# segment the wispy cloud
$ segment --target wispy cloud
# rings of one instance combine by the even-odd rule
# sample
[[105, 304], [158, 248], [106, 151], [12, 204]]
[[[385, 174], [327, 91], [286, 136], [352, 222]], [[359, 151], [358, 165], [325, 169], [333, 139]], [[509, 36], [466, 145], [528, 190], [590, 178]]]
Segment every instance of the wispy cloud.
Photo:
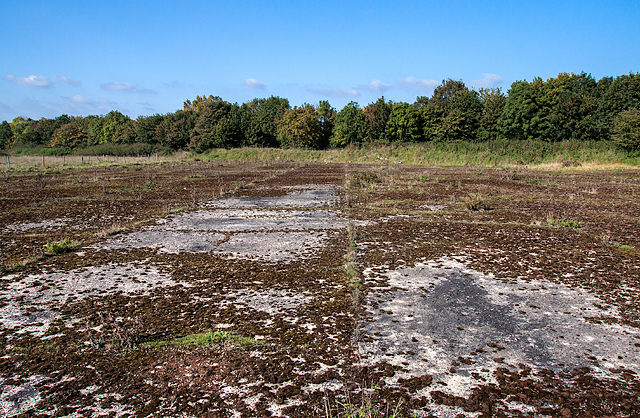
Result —
[[357, 90], [353, 89], [349, 90], [337, 89], [316, 89], [310, 88], [305, 91], [325, 97], [353, 98], [361, 96]]
[[82, 114], [86, 115], [91, 114], [104, 114], [111, 110], [116, 109], [121, 111], [125, 114], [128, 110], [114, 101], [101, 97], [97, 99], [93, 99], [77, 94], [70, 97], [66, 97], [64, 102], [56, 104], [55, 105], [62, 113], [75, 114]]
[[403, 78], [398, 81], [398, 85], [403, 88], [408, 90], [417, 91], [432, 91], [439, 83], [438, 81], [430, 79], [419, 79], [411, 76], [409, 77]]
[[82, 84], [80, 80], [74, 79], [70, 79], [64, 76], [57, 75], [53, 75], [53, 78], [62, 83], [65, 84], [73, 86], [79, 86]]
[[39, 76], [31, 75], [27, 77], [20, 77], [8, 74], [9, 75], [5, 75], [5, 79], [10, 82], [17, 85], [32, 87], [43, 88], [47, 88], [52, 86], [53, 84], [52, 80], [48, 78], [43, 76]]
[[153, 103], [145, 102], [138, 102], [137, 105], [142, 106], [143, 110], [147, 111], [148, 112], [155, 112], [157, 111], [155, 106]]
[[124, 82], [110, 82], [108, 83], [101, 84], [101, 88], [107, 91], [124, 92], [144, 94], [155, 94], [156, 92], [155, 90], [143, 88]]
[[358, 90], [376, 93], [383, 93], [393, 88], [393, 84], [385, 83], [377, 79], [373, 79], [371, 83], [364, 85], [359, 85], [356, 89]]
[[94, 101], [86, 97], [77, 94], [69, 98], [69, 102], [70, 101], [74, 103], [86, 104], [90, 104], [94, 103]]
[[483, 73], [483, 78], [476, 80], [471, 80], [466, 82], [467, 85], [474, 88], [493, 88], [499, 86], [503, 82], [503, 78], [498, 75], [494, 74]]
[[262, 90], [266, 89], [266, 85], [257, 80], [252, 78], [248, 78], [241, 84], [244, 86], [253, 89]]

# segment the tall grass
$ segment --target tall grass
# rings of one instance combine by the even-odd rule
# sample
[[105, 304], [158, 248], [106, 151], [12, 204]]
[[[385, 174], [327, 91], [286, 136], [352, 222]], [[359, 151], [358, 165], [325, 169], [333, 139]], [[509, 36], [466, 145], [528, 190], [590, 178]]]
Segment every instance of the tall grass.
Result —
[[51, 148], [45, 145], [39, 145], [19, 144], [9, 151], [9, 155], [19, 156], [23, 155], [32, 156], [54, 156], [71, 155], [94, 156], [104, 155], [121, 156], [131, 156], [144, 155], [158, 153], [161, 155], [167, 155], [173, 153], [172, 149], [158, 145], [142, 143], [124, 144], [119, 144], [107, 143], [92, 146], [75, 148], [74, 150], [63, 148]]
[[416, 144], [403, 144], [375, 145], [324, 150], [261, 148], [214, 149], [203, 154], [202, 158], [217, 161], [300, 161], [368, 163], [381, 162], [421, 165], [438, 165], [459, 166], [463, 165], [486, 166], [507, 166], [553, 164], [569, 166], [582, 165], [625, 165], [636, 166], [640, 165], [640, 153], [631, 153], [620, 149], [611, 141], [588, 142], [584, 141], [569, 141], [554, 143], [539, 141], [518, 141], [495, 140], [481, 143], [461, 142], [449, 143], [435, 142]]

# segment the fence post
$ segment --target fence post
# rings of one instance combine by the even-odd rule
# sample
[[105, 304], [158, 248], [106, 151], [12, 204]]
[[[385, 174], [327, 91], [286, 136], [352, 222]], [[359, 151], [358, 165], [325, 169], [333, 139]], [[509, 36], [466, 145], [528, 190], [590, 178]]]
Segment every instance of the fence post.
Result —
[[82, 155], [81, 158], [81, 164], [84, 164], [84, 159]]
[[45, 166], [45, 157], [43, 154], [42, 159], [42, 165], [44, 169]]
[[7, 164], [9, 170], [10, 168], [10, 157], [11, 156], [7, 155]]
[[62, 165], [64, 168], [65, 164], [65, 155], [63, 155], [63, 160]]

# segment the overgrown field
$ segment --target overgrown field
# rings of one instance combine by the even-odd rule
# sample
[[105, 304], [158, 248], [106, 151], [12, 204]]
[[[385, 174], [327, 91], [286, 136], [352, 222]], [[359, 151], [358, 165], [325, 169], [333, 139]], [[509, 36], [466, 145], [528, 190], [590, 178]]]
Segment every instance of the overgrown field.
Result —
[[636, 169], [587, 169], [566, 163], [550, 169], [420, 166], [380, 159], [377, 164], [196, 161], [89, 165], [4, 172], [0, 185], [0, 416], [122, 416], [459, 417], [530, 416], [633, 417], [640, 408], [640, 171]]

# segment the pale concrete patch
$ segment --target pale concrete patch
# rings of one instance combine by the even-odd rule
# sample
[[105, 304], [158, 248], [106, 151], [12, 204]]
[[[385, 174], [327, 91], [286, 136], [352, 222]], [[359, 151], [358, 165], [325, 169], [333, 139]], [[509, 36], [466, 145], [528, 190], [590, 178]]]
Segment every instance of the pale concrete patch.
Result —
[[206, 204], [210, 207], [231, 209], [235, 208], [314, 208], [334, 205], [337, 199], [337, 192], [338, 188], [334, 186], [328, 186], [310, 185], [308, 186], [295, 186], [284, 190], [295, 190], [285, 196], [263, 197], [236, 197], [212, 200]]
[[513, 365], [523, 363], [535, 369], [549, 368], [556, 371], [585, 365], [590, 367], [596, 376], [613, 377], [609, 369], [623, 367], [640, 373], [640, 348], [635, 346], [638, 329], [619, 325], [599, 325], [587, 322], [585, 318], [602, 316], [617, 317], [618, 313], [612, 309], [604, 308], [605, 304], [595, 296], [585, 291], [548, 282], [516, 280], [503, 281], [470, 269], [461, 262], [450, 259], [441, 259], [391, 271], [370, 268], [364, 272], [367, 279], [379, 286], [371, 288], [365, 302], [370, 316], [361, 329], [371, 339], [358, 344], [366, 365], [385, 362], [403, 367], [404, 371], [388, 381], [394, 384], [400, 377], [432, 375], [434, 383], [428, 390], [438, 389], [459, 396], [466, 396], [471, 389], [481, 383], [471, 372], [491, 383], [493, 371], [502, 365], [494, 360]]
[[[204, 252], [244, 259], [252, 259], [270, 262], [287, 262], [304, 257], [310, 257], [321, 248], [329, 237], [328, 230], [339, 230], [347, 227], [348, 221], [342, 218], [334, 211], [316, 208], [331, 206], [336, 200], [335, 187], [307, 186], [296, 188], [286, 196], [268, 197], [237, 197], [215, 200], [206, 204], [206, 209], [176, 214], [170, 218], [158, 219], [155, 225], [136, 232], [120, 235], [98, 244], [93, 248], [110, 250], [144, 248], [156, 249], [160, 252], [178, 253], [183, 252]], [[306, 210], [296, 210], [292, 208], [302, 208]]]
[[32, 375], [25, 382], [19, 385], [9, 385], [5, 384], [6, 379], [0, 379], [0, 416], [5, 417], [10, 417], [20, 415], [32, 410], [40, 402], [41, 398], [40, 394], [36, 387], [48, 378], [38, 375]]
[[161, 272], [158, 267], [143, 264], [133, 265], [108, 264], [100, 266], [74, 270], [67, 272], [45, 272], [40, 274], [24, 276], [6, 276], [2, 279], [0, 291], [0, 301], [3, 305], [0, 309], [0, 323], [4, 328], [11, 329], [19, 333], [29, 332], [39, 337], [46, 332], [52, 322], [59, 318], [58, 309], [70, 300], [78, 301], [88, 297], [112, 294], [119, 292], [129, 295], [145, 294], [157, 287], [171, 286], [177, 284], [169, 275]]
[[222, 234], [203, 232], [166, 231], [155, 228], [147, 230], [138, 231], [118, 237], [92, 247], [99, 250], [102, 249], [111, 250], [124, 249], [147, 248], [156, 249], [160, 253], [170, 253], [189, 252], [194, 253], [205, 252], [209, 252], [216, 248], [217, 244], [226, 237]]
[[6, 231], [17, 232], [24, 232], [33, 229], [39, 229], [52, 230], [67, 226], [67, 223], [72, 220], [69, 218], [57, 218], [57, 219], [45, 221], [18, 224], [14, 224], [6, 226]]

